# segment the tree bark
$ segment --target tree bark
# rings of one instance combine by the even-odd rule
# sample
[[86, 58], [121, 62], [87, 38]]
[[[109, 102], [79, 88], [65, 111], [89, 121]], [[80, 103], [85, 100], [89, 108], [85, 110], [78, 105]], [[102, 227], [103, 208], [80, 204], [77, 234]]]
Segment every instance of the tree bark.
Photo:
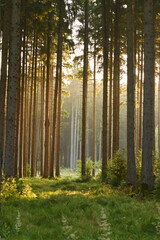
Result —
[[85, 14], [85, 28], [84, 45], [84, 54], [83, 79], [83, 90], [82, 115], [82, 179], [84, 179], [86, 174], [86, 148], [87, 130], [87, 100], [88, 82], [88, 3], [89, 5], [88, 0], [85, 0], [84, 4]]
[[4, 139], [5, 120], [5, 114], [6, 108], [5, 101], [6, 97], [7, 79], [7, 61], [9, 42], [9, 33], [11, 21], [10, 17], [7, 16], [10, 16], [10, 7], [12, 6], [11, 1], [12, 0], [6, 0], [6, 2], [4, 12], [3, 29], [2, 48], [2, 55], [1, 72], [0, 91], [0, 153], [1, 157], [0, 167], [2, 166], [3, 158]]
[[103, 183], [106, 179], [107, 173], [107, 98], [108, 92], [107, 94], [108, 80], [108, 32], [109, 32], [107, 28], [108, 27], [107, 13], [109, 14], [109, 5], [106, 0], [103, 0], [102, 3], [102, 12], [103, 30], [103, 110], [102, 123], [103, 121], [102, 128], [102, 179]]
[[127, 95], [127, 184], [130, 184], [136, 187], [137, 185], [136, 171], [135, 156], [135, 52], [134, 45], [135, 47], [134, 41], [135, 41], [134, 20], [134, 0], [128, 0], [128, 26], [127, 51], [128, 55], [127, 62], [128, 74]]
[[34, 81], [34, 94], [33, 111], [33, 122], [32, 139], [32, 150], [31, 167], [31, 177], [34, 177], [36, 173], [35, 170], [36, 164], [35, 164], [36, 162], [36, 158], [35, 160], [36, 154], [35, 155], [36, 149], [36, 126], [37, 122], [36, 115], [36, 101], [37, 97], [35, 96], [37, 96], [36, 92], [37, 84], [37, 50], [38, 40], [38, 36], [36, 32], [35, 41], [35, 64]]
[[50, 71], [50, 39], [49, 20], [48, 21], [48, 26], [47, 43], [47, 71], [46, 88], [46, 99], [45, 116], [45, 154], [44, 171], [44, 176], [46, 179], [49, 175], [49, 144], [49, 91]]
[[14, 172], [14, 159], [15, 155], [16, 133], [16, 115], [17, 93], [17, 84], [19, 69], [19, 55], [20, 33], [20, 4], [19, 0], [14, 0], [16, 1], [13, 1], [12, 11], [12, 15], [11, 40], [10, 52], [9, 73], [8, 91], [7, 100], [7, 108], [6, 129], [6, 146], [5, 150], [6, 154], [5, 159], [5, 170], [6, 178], [13, 176]]
[[94, 81], [93, 84], [93, 151], [92, 155], [93, 157], [92, 162], [93, 160], [93, 165], [92, 176], [95, 177], [95, 164], [96, 158], [95, 160], [96, 156], [96, 44], [95, 42], [94, 51], [94, 66], [93, 81]]
[[119, 73], [120, 73], [119, 69], [120, 65], [119, 66], [120, 56], [120, 52], [119, 27], [120, 9], [120, 0], [116, 0], [115, 7], [115, 11], [114, 30], [114, 72], [113, 91], [113, 154], [118, 151], [119, 147], [119, 96], [120, 98], [119, 91]]
[[152, 157], [153, 127], [153, 90], [154, 68], [154, 34], [153, 13], [153, 0], [146, 0], [144, 3], [144, 94], [143, 115], [143, 143], [142, 160], [141, 181], [141, 182], [143, 189], [152, 189], [153, 187], [153, 178], [152, 161]]

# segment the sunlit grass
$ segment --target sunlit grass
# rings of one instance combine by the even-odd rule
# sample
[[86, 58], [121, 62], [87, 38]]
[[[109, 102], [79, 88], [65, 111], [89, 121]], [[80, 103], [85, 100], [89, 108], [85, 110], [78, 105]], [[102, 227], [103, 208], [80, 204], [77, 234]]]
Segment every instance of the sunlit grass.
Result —
[[[65, 235], [64, 217], [69, 227], [76, 235], [76, 239], [85, 240], [96, 240], [100, 239], [101, 229], [99, 221], [101, 221], [102, 209], [107, 217], [107, 221], [110, 227], [111, 234], [109, 239], [118, 240], [158, 240], [160, 237], [157, 233], [158, 218], [157, 203], [153, 200], [139, 200], [127, 196], [123, 192], [102, 184], [96, 180], [86, 183], [81, 181], [74, 177], [70, 178], [68, 176], [69, 171], [67, 171], [67, 177], [64, 173], [63, 178], [57, 179], [25, 178], [25, 184], [29, 184], [32, 188], [32, 192], [37, 196], [33, 199], [28, 198], [17, 198], [10, 200], [4, 202], [2, 212], [4, 220], [9, 228], [9, 240], [16, 240], [20, 239], [29, 240], [53, 240], [63, 240], [70, 239]], [[21, 225], [19, 233], [15, 232], [15, 220], [16, 222], [18, 211], [21, 217]]]

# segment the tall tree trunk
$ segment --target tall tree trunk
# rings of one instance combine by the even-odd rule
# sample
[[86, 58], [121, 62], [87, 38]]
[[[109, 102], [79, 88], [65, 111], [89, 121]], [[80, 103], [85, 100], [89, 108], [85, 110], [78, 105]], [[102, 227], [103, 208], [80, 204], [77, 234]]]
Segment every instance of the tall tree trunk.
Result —
[[15, 152], [16, 136], [15, 132], [16, 128], [16, 115], [17, 93], [17, 84], [19, 69], [19, 55], [20, 33], [20, 4], [19, 0], [15, 0], [14, 2], [13, 0], [12, 13], [12, 21], [11, 41], [10, 52], [9, 73], [8, 91], [7, 100], [7, 108], [6, 129], [6, 146], [5, 150], [6, 154], [5, 159], [5, 173], [7, 178], [13, 176], [14, 172], [14, 162]]
[[31, 167], [31, 176], [34, 177], [35, 175], [35, 170], [36, 164], [35, 166], [36, 161], [35, 157], [37, 156], [35, 155], [36, 149], [36, 126], [37, 122], [36, 115], [36, 101], [37, 97], [35, 96], [37, 96], [36, 92], [37, 78], [37, 50], [38, 40], [38, 36], [36, 32], [35, 47], [35, 64], [34, 81], [34, 94], [33, 111], [33, 123], [32, 140], [32, 150]]
[[45, 116], [45, 154], [44, 171], [44, 176], [46, 179], [49, 175], [49, 151], [48, 153], [49, 147], [49, 115], [49, 88], [50, 70], [50, 38], [49, 19], [48, 21], [48, 26], [47, 43], [47, 71], [46, 88], [46, 99]]
[[108, 75], [108, 35], [107, 22], [108, 24], [107, 15], [106, 13], [110, 14], [109, 13], [109, 5], [106, 0], [102, 0], [102, 11], [103, 29], [103, 114], [102, 137], [102, 179], [103, 183], [106, 179], [107, 173], [107, 97]]
[[41, 70], [42, 71], [41, 78], [41, 175], [42, 177], [44, 173], [43, 170], [44, 170], [43, 167], [44, 151], [44, 91], [45, 75], [45, 66], [43, 66]]
[[142, 147], [142, 105], [143, 93], [142, 95], [143, 89], [143, 61], [144, 63], [143, 58], [143, 44], [142, 42], [141, 53], [141, 72], [140, 87], [140, 102], [139, 117], [139, 143], [138, 145], [140, 150]]
[[93, 157], [92, 162], [93, 160], [93, 165], [92, 176], [95, 177], [95, 164], [96, 158], [95, 160], [96, 156], [96, 43], [95, 41], [94, 52], [94, 65], [93, 82], [94, 80], [93, 85], [93, 151], [92, 155]]
[[120, 50], [119, 31], [120, 5], [121, 0], [116, 0], [115, 7], [115, 11], [114, 30], [114, 72], [113, 91], [113, 153], [115, 153], [119, 148], [119, 96], [120, 98], [119, 91], [119, 73], [120, 73], [119, 69], [120, 65], [119, 66], [120, 56]]
[[159, 158], [160, 156], [160, 62], [159, 65], [159, 75], [158, 90], [158, 146]]
[[52, 139], [53, 137], [52, 143], [52, 147], [50, 163], [50, 177], [54, 177], [54, 173], [55, 155], [56, 130], [57, 112], [57, 101], [59, 84], [59, 80], [61, 77], [61, 67], [60, 67], [62, 63], [61, 64], [62, 52], [62, 34], [63, 16], [63, 0], [60, 0], [59, 3], [59, 18], [58, 35], [58, 39], [57, 52], [57, 56], [56, 73], [55, 89], [54, 98], [54, 103], [53, 120], [53, 130]]
[[23, 58], [22, 69], [22, 73], [21, 90], [21, 98], [20, 105], [21, 111], [20, 132], [20, 147], [19, 164], [19, 177], [22, 178], [23, 176], [23, 148], [24, 144], [23, 139], [24, 127], [23, 129], [24, 123], [23, 125], [24, 121], [23, 122], [24, 118], [24, 89], [25, 73], [25, 57], [26, 59], [25, 52], [25, 46], [26, 40], [25, 42], [26, 32], [26, 20], [25, 22], [24, 30], [23, 41]]
[[[59, 44], [61, 44], [61, 48], [60, 61], [60, 65], [59, 82], [59, 87], [58, 104], [58, 120], [57, 137], [57, 149], [56, 166], [56, 176], [59, 177], [60, 175], [60, 152], [61, 140], [60, 142], [61, 138], [60, 139], [61, 135], [61, 107], [61, 102], [62, 86], [62, 42]], [[61, 39], [62, 41], [62, 38]]]
[[113, 87], [113, 66], [112, 68], [113, 60], [113, 55], [112, 57], [113, 53], [113, 30], [112, 17], [112, 13], [110, 13], [111, 15], [110, 19], [111, 23], [110, 21], [111, 27], [111, 32], [110, 49], [110, 82], [109, 99], [109, 150], [108, 157], [111, 158], [112, 158], [112, 135], [113, 131], [112, 124], [112, 112], [113, 112], [112, 110], [113, 102], [112, 98], [113, 94], [112, 95]]
[[88, 0], [85, 0], [84, 4], [85, 14], [85, 28], [84, 45], [84, 54], [83, 79], [83, 94], [82, 111], [82, 179], [84, 179], [86, 174], [86, 148], [87, 130], [87, 98], [88, 80], [88, 3], [89, 5]]
[[74, 122], [74, 115], [73, 104], [73, 100], [72, 102], [72, 106], [71, 121], [71, 136], [70, 151], [70, 169], [73, 169], [73, 136]]
[[135, 47], [134, 40], [135, 42], [134, 21], [134, 0], [128, 0], [128, 36], [127, 41], [128, 39], [127, 46], [128, 57], [127, 62], [128, 71], [127, 98], [127, 149], [127, 183], [132, 185], [136, 187], [137, 185], [136, 173], [135, 154], [135, 52], [134, 45]]
[[153, 127], [153, 90], [154, 68], [154, 34], [153, 13], [153, 0], [146, 0], [144, 3], [144, 91], [143, 124], [143, 143], [142, 160], [141, 181], [141, 182], [143, 189], [147, 188], [148, 189], [152, 189], [153, 187], [153, 178], [152, 161], [152, 157]]
[[30, 167], [31, 155], [31, 147], [32, 131], [32, 113], [33, 105], [32, 107], [33, 103], [33, 91], [34, 75], [34, 67], [35, 51], [36, 35], [34, 31], [33, 49], [32, 58], [32, 70], [31, 79], [30, 83], [31, 81], [30, 92], [30, 98], [29, 113], [29, 129], [28, 144], [28, 164]]
[[[25, 85], [25, 105], [24, 122], [24, 150], [23, 155], [24, 163], [23, 161], [24, 175], [26, 178], [27, 174], [27, 169], [28, 157], [27, 159], [28, 155], [27, 153], [28, 147], [28, 92], [29, 88], [28, 87], [29, 81], [28, 81], [30, 74], [30, 67], [29, 65], [29, 69], [27, 63], [28, 50], [26, 47], [26, 68]], [[28, 36], [27, 38], [27, 43], [26, 43], [28, 47]]]
[[137, 88], [137, 137], [136, 135], [137, 139], [137, 152], [139, 149], [139, 135], [140, 121], [139, 123], [140, 117], [139, 118], [140, 108], [140, 45], [138, 42], [138, 59], [137, 66], [138, 74], [137, 78], [138, 77], [136, 86]]
[[10, 17], [7, 16], [10, 16], [10, 10], [11, 4], [10, 6], [11, 1], [10, 0], [6, 0], [5, 8], [4, 11], [3, 30], [2, 49], [2, 55], [1, 72], [0, 91], [0, 154], [1, 158], [0, 167], [2, 166], [3, 150], [4, 142], [4, 135], [5, 117], [5, 103], [6, 95], [7, 75], [7, 59], [8, 53], [9, 37], [10, 21]]

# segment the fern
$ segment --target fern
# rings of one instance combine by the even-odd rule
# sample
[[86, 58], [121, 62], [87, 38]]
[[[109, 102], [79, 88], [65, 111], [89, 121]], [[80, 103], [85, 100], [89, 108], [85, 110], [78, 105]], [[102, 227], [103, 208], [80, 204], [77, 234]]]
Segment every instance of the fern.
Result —
[[19, 233], [22, 225], [20, 212], [18, 210], [17, 218], [16, 216], [15, 229], [18, 234]]
[[156, 222], [152, 224], [156, 227], [155, 228], [158, 236], [159, 234], [160, 236], [160, 207], [158, 206], [157, 205], [158, 215], [156, 218]]
[[111, 229], [111, 225], [108, 221], [107, 217], [105, 213], [104, 208], [101, 209], [100, 218], [99, 226], [100, 228], [100, 234], [98, 238], [98, 240], [111, 240], [110, 235], [112, 234]]
[[72, 240], [77, 240], [79, 239], [77, 235], [77, 232], [73, 232], [72, 226], [70, 226], [67, 220], [63, 214], [62, 216], [62, 220], [63, 234], [65, 238], [65, 239], [70, 240], [74, 239]]

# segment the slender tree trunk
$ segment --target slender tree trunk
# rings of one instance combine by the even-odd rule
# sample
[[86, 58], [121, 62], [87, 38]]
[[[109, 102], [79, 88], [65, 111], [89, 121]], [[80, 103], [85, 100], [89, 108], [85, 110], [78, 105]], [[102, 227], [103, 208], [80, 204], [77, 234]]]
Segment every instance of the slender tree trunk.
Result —
[[95, 160], [96, 154], [96, 44], [95, 42], [94, 51], [94, 71], [93, 76], [94, 74], [93, 78], [94, 78], [93, 82], [94, 80], [93, 85], [93, 154], [92, 152], [93, 157], [92, 162], [93, 160], [93, 165], [92, 176], [95, 177], [95, 164], [96, 158]]
[[144, 3], [144, 91], [143, 124], [143, 143], [142, 160], [141, 181], [141, 182], [143, 189], [152, 189], [153, 187], [153, 177], [152, 162], [152, 158], [153, 128], [153, 90], [154, 68], [154, 34], [153, 13], [153, 0], [146, 0]]
[[36, 92], [37, 78], [37, 53], [38, 37], [36, 32], [35, 48], [35, 64], [34, 81], [34, 95], [33, 112], [33, 123], [32, 140], [32, 150], [31, 167], [31, 176], [34, 177], [35, 175], [35, 167], [36, 167], [35, 163], [36, 163], [35, 159], [36, 155], [35, 156], [36, 146], [36, 126], [37, 122], [36, 115], [36, 101], [37, 97], [35, 96], [37, 96]]
[[137, 88], [137, 152], [139, 149], [139, 135], [140, 121], [139, 123], [140, 117], [139, 118], [140, 110], [140, 45], [138, 42], [138, 61], [137, 65], [138, 73], [137, 86], [136, 84]]
[[[23, 178], [23, 160], [24, 162], [23, 155], [23, 148], [24, 144], [23, 139], [24, 127], [23, 129], [24, 124], [23, 126], [24, 120], [23, 122], [24, 118], [24, 89], [25, 73], [25, 57], [26, 59], [25, 52], [25, 45], [26, 41], [25, 40], [26, 31], [26, 27], [25, 25], [24, 27], [23, 44], [23, 56], [22, 73], [22, 79], [21, 83], [22, 81], [21, 90], [21, 98], [20, 105], [21, 111], [20, 132], [20, 147], [19, 164], [19, 177], [22, 178]], [[26, 25], [26, 23], [24, 24]]]
[[102, 0], [102, 10], [103, 28], [103, 114], [102, 137], [102, 179], [103, 183], [106, 179], [107, 173], [107, 97], [108, 75], [108, 37], [107, 22], [108, 24], [107, 15], [106, 13], [110, 14], [109, 13], [109, 5], [108, 5], [106, 0]]
[[50, 24], [48, 21], [48, 26], [47, 43], [47, 71], [46, 88], [46, 99], [45, 116], [45, 154], [44, 171], [44, 176], [46, 179], [49, 175], [49, 144], [49, 91], [50, 71], [50, 35], [49, 24]]
[[59, 19], [58, 34], [58, 38], [57, 53], [57, 57], [56, 74], [55, 88], [54, 99], [54, 104], [53, 119], [53, 123], [52, 146], [51, 156], [50, 165], [50, 177], [54, 177], [54, 173], [55, 155], [55, 147], [56, 131], [57, 113], [57, 100], [59, 84], [60, 81], [59, 80], [61, 77], [61, 67], [60, 67], [62, 63], [61, 64], [62, 52], [62, 34], [63, 16], [63, 0], [60, 0], [59, 3]]
[[128, 69], [127, 100], [127, 152], [127, 183], [132, 185], [136, 187], [137, 185], [136, 173], [135, 154], [135, 48], [134, 50], [135, 43], [134, 45], [135, 38], [134, 33], [134, 0], [130, 1], [131, 0], [128, 0], [128, 36], [127, 40], [128, 40], [127, 44], [128, 56], [127, 63]]
[[6, 146], [5, 150], [6, 154], [5, 159], [5, 170], [6, 178], [13, 176], [14, 172], [14, 159], [15, 155], [16, 133], [16, 115], [17, 93], [17, 84], [19, 69], [19, 55], [20, 33], [20, 4], [19, 0], [15, 0], [14, 2], [13, 0], [12, 13], [12, 20], [11, 43], [10, 50], [9, 81], [8, 87], [7, 104], [7, 108], [6, 129]]
[[45, 75], [45, 66], [42, 67], [41, 86], [41, 175], [42, 177], [44, 173], [43, 172], [43, 167], [44, 151], [44, 91]]
[[115, 6], [115, 10], [114, 31], [114, 71], [113, 91], [113, 153], [115, 153], [119, 148], [119, 76], [120, 70], [119, 72], [120, 50], [119, 31], [120, 7], [120, 0], [116, 0]]
[[143, 45], [142, 43], [141, 56], [141, 73], [140, 88], [140, 108], [139, 112], [140, 110], [139, 117], [139, 143], [138, 145], [140, 150], [142, 147], [142, 105], [143, 93], [142, 95], [143, 89], [143, 61], [144, 63], [143, 58]]
[[159, 75], [158, 90], [158, 146], [159, 158], [160, 156], [160, 62], [159, 65]]
[[108, 153], [109, 158], [112, 158], [112, 135], [113, 131], [112, 124], [112, 111], [113, 113], [112, 109], [113, 103], [112, 96], [113, 98], [112, 90], [113, 92], [113, 69], [112, 71], [113, 67], [112, 68], [113, 60], [113, 56], [112, 58], [113, 52], [113, 35], [112, 18], [112, 12], [111, 14], [111, 24], [110, 22], [111, 26], [111, 33], [110, 50], [110, 83], [109, 100], [109, 155]]
[[[30, 65], [28, 70], [27, 60], [28, 50], [26, 47], [26, 68], [25, 85], [25, 108], [24, 119], [25, 117], [24, 122], [24, 148], [23, 157], [24, 161], [23, 165], [24, 171], [24, 175], [26, 178], [27, 174], [27, 166], [28, 160], [27, 156], [28, 156], [27, 152], [28, 148], [28, 89], [29, 91], [28, 85], [29, 83], [28, 78], [30, 75]], [[28, 36], [27, 38], [27, 47], [28, 45]]]
[[32, 58], [32, 70], [31, 79], [30, 83], [31, 81], [30, 92], [30, 98], [29, 113], [29, 130], [28, 145], [28, 164], [30, 167], [31, 155], [31, 147], [32, 131], [32, 113], [33, 105], [32, 107], [33, 103], [33, 91], [34, 75], [34, 67], [35, 51], [36, 35], [34, 31], [33, 49]]
[[61, 140], [60, 142], [61, 138], [60, 139], [61, 135], [61, 102], [62, 86], [62, 41], [61, 43], [61, 51], [60, 60], [61, 58], [60, 67], [59, 82], [59, 88], [58, 103], [58, 122], [57, 137], [57, 150], [56, 165], [56, 176], [59, 177], [60, 177], [60, 152]]
[[[7, 58], [8, 54], [9, 36], [10, 22], [10, 18], [8, 17], [10, 14], [11, 0], [6, 0], [6, 2], [4, 12], [4, 17], [3, 21], [4, 21], [3, 26], [3, 30], [2, 49], [2, 55], [1, 72], [0, 91], [0, 161], [0, 168], [1, 168], [3, 159], [3, 155], [4, 137], [5, 119], [5, 104], [6, 94], [7, 76]], [[1, 173], [1, 170], [0, 171]]]
[[73, 100], [72, 102], [72, 106], [71, 121], [71, 136], [70, 151], [70, 169], [73, 169], [73, 136], [74, 122], [74, 115], [73, 104]]
[[82, 112], [82, 179], [84, 179], [86, 174], [86, 148], [87, 130], [87, 98], [88, 80], [88, 3], [89, 5], [88, 0], [85, 0], [84, 4], [85, 14], [85, 29], [84, 46], [84, 54], [83, 79], [83, 95]]

